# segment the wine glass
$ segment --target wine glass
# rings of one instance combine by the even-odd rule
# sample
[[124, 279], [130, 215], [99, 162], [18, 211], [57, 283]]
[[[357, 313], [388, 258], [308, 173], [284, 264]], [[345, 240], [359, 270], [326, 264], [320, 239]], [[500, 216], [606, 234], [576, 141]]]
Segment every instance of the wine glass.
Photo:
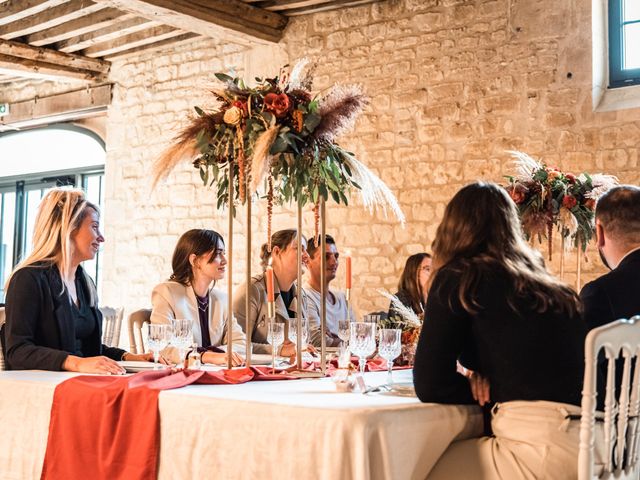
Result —
[[[295, 344], [297, 349], [297, 334], [298, 318], [294, 317], [289, 319], [289, 328], [288, 335], [290, 340]], [[305, 318], [301, 318], [302, 328], [301, 349], [303, 350], [307, 347], [309, 335], [308, 324], [308, 320]]]
[[272, 368], [275, 373], [275, 355], [278, 347], [284, 343], [284, 324], [282, 323], [272, 321], [268, 323], [267, 339], [268, 343], [272, 345]]
[[171, 344], [177, 348], [179, 357], [180, 364], [183, 364], [187, 350], [193, 342], [192, 323], [191, 319], [175, 319], [172, 321], [173, 329], [173, 334], [171, 340]]
[[378, 352], [380, 356], [386, 360], [388, 372], [388, 384], [393, 385], [392, 374], [393, 360], [399, 356], [401, 352], [401, 329], [381, 329], [379, 335], [379, 341]]
[[160, 369], [159, 360], [160, 352], [169, 344], [171, 337], [171, 329], [169, 324], [148, 324], [148, 341], [149, 349], [152, 351], [155, 365], [154, 364], [154, 369]]
[[348, 318], [343, 320], [338, 320], [338, 336], [344, 343], [348, 343], [350, 336], [350, 326], [351, 322]]
[[376, 343], [376, 324], [369, 322], [352, 322], [350, 326], [350, 337], [349, 346], [352, 353], [359, 357], [360, 374], [363, 375], [367, 356], [371, 355], [375, 351]]

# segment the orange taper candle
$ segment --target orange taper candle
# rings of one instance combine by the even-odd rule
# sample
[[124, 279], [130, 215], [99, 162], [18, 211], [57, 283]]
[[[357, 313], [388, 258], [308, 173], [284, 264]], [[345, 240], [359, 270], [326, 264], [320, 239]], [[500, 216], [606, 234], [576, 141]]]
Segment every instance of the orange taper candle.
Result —
[[272, 266], [268, 265], [266, 268], [266, 276], [267, 298], [267, 302], [274, 302], [274, 275]]
[[346, 256], [346, 289], [351, 289], [352, 285], [352, 265], [351, 261], [352, 259], [351, 257], [348, 253]]

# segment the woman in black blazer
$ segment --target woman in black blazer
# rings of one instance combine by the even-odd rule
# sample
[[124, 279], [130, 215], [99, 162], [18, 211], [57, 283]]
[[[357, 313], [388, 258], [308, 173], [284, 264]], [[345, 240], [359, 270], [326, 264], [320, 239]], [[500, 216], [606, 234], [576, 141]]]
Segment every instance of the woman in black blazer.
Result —
[[100, 231], [98, 208], [87, 201], [82, 190], [53, 189], [46, 194], [39, 207], [35, 223], [32, 253], [14, 269], [6, 284], [6, 323], [4, 327], [4, 343], [7, 368], [15, 370], [27, 369], [62, 370], [90, 373], [121, 374], [125, 371], [116, 361], [121, 360], [151, 360], [151, 354], [134, 355], [117, 348], [101, 345], [101, 330], [102, 316], [97, 306], [97, 296], [94, 283], [79, 264], [84, 261], [93, 259], [104, 239]]

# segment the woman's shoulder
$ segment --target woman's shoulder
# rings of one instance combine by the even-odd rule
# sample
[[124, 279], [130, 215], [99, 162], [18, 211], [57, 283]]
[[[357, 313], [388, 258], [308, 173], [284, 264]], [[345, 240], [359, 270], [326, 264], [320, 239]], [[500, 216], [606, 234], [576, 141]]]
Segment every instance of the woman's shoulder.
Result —
[[211, 299], [216, 301], [225, 303], [225, 305], [228, 299], [228, 295], [227, 292], [220, 289], [214, 287], [210, 289], [209, 295]]
[[186, 295], [186, 290], [188, 287], [178, 282], [173, 281], [169, 280], [170, 281], [166, 281], [158, 283], [153, 289], [153, 293], [176, 295]]
[[11, 279], [11, 283], [19, 283], [25, 281], [50, 281], [51, 273], [58, 273], [55, 265], [40, 263], [22, 267], [14, 272]]

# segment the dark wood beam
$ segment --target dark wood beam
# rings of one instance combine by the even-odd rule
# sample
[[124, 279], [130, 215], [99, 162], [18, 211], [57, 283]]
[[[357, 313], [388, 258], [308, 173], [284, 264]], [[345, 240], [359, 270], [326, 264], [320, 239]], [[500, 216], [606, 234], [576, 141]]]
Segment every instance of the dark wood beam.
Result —
[[[185, 31], [195, 33], [214, 38], [220, 38], [221, 34], [226, 34], [233, 38], [247, 42], [257, 39], [273, 42], [279, 42], [289, 19], [277, 13], [257, 8], [238, 0], [97, 0], [98, 2], [136, 14]], [[247, 37], [242, 39], [242, 34]]]
[[104, 79], [110, 68], [110, 62], [73, 54], [69, 54], [53, 50], [0, 39], [0, 69], [5, 73], [34, 78], [69, 78], [93, 81], [99, 81]]
[[42, 12], [49, 8], [53, 8], [69, 0], [9, 0], [3, 3], [0, 3], [0, 25], [4, 25]]
[[169, 39], [183, 34], [186, 32], [167, 26], [158, 26], [150, 29], [135, 33], [106, 42], [95, 45], [86, 49], [81, 52], [84, 56], [96, 58], [102, 57], [111, 56], [119, 52]]
[[102, 28], [98, 30], [62, 41], [55, 44], [55, 48], [60, 51], [67, 52], [75, 52], [92, 46], [101, 43], [157, 26], [160, 24], [144, 18], [138, 17], [123, 21], [109, 27]]
[[309, 6], [289, 9], [285, 11], [288, 16], [294, 16], [315, 13], [323, 11], [334, 10], [340, 8], [352, 7], [379, 2], [381, 0], [333, 0], [320, 4]]
[[25, 43], [37, 46], [47, 45], [97, 30], [101, 28], [108, 27], [124, 20], [133, 18], [133, 15], [121, 11], [113, 8], [105, 8], [105, 9], [42, 31], [29, 35], [24, 39]]
[[68, 2], [57, 6], [35, 15], [4, 25], [0, 26], [0, 38], [8, 40], [28, 35], [33, 33], [51, 28], [84, 16], [104, 8], [104, 5], [98, 4], [88, 0], [71, 0]]

